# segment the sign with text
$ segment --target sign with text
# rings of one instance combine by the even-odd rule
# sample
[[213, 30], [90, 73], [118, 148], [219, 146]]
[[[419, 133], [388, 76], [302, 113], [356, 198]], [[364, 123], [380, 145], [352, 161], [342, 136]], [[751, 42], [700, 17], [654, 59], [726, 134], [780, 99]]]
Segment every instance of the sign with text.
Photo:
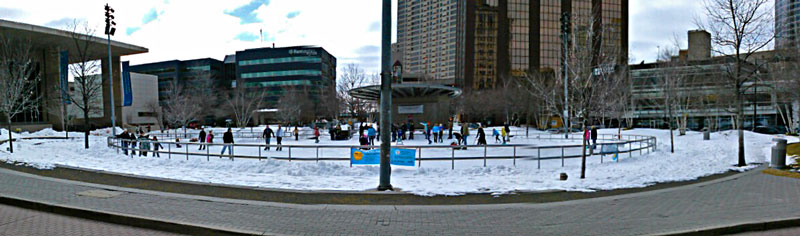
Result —
[[424, 105], [409, 105], [405, 106], [398, 106], [398, 114], [422, 114], [424, 111]]
[[391, 149], [390, 162], [392, 165], [407, 166], [411, 166], [411, 167], [415, 166], [416, 149], [393, 149], [395, 148]]

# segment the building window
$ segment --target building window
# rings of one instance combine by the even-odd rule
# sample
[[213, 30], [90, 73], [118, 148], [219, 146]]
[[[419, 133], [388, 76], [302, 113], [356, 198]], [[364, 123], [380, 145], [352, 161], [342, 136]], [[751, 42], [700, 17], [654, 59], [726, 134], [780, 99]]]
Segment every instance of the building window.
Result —
[[251, 60], [247, 60], [239, 61], [239, 66], [261, 65], [266, 64], [288, 63], [295, 62], [306, 62], [317, 63], [321, 62], [321, 57], [311, 57], [305, 56], [307, 57], [295, 57], [273, 58], [259, 59]]
[[269, 77], [292, 76], [321, 76], [321, 70], [292, 70], [290, 71], [274, 71], [266, 72], [244, 73], [241, 74], [241, 78], [245, 79], [252, 78]]

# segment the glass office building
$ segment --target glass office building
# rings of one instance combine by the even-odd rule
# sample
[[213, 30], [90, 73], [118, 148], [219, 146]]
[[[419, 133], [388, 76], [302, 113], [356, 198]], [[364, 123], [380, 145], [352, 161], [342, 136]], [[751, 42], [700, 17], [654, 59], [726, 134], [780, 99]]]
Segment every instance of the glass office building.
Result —
[[281, 95], [288, 90], [299, 90], [308, 92], [313, 99], [323, 91], [329, 92], [335, 90], [336, 72], [336, 58], [321, 47], [297, 46], [298, 47], [264, 48], [249, 49], [242, 51], [237, 51], [234, 57], [236, 80], [232, 85], [255, 89], [263, 89], [268, 91], [266, 100], [267, 104], [273, 104], [279, 100]]

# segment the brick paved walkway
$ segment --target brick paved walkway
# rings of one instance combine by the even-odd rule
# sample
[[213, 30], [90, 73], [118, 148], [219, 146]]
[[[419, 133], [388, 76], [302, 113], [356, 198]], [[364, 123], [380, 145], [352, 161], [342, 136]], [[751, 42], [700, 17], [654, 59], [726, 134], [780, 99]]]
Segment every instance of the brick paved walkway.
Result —
[[59, 235], [64, 236], [77, 235], [88, 236], [127, 235], [131, 236], [142, 235], [176, 235], [176, 234], [161, 232], [152, 230], [88, 220], [80, 218], [72, 217], [26, 209], [4, 205], [0, 205], [0, 235]]
[[[453, 206], [355, 206], [333, 205], [300, 205], [200, 197], [120, 188], [47, 178], [0, 169], [0, 195], [4, 196], [124, 214], [258, 233], [275, 234], [290, 234], [445, 235], [483, 234], [568, 235], [631, 235], [656, 234], [794, 217], [800, 217], [800, 180], [761, 174], [758, 170], [707, 182], [649, 192], [555, 203]], [[95, 189], [117, 190], [124, 193], [110, 198], [99, 198], [77, 195], [76, 193]]]

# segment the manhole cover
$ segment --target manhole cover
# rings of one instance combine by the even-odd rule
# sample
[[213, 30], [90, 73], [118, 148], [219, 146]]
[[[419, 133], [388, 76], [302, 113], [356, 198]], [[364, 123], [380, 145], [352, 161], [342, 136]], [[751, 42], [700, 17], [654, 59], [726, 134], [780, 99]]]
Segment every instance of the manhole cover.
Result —
[[85, 191], [76, 193], [77, 195], [82, 196], [98, 198], [110, 198], [118, 196], [122, 194], [122, 192], [103, 190], [87, 190], [89, 191]]

